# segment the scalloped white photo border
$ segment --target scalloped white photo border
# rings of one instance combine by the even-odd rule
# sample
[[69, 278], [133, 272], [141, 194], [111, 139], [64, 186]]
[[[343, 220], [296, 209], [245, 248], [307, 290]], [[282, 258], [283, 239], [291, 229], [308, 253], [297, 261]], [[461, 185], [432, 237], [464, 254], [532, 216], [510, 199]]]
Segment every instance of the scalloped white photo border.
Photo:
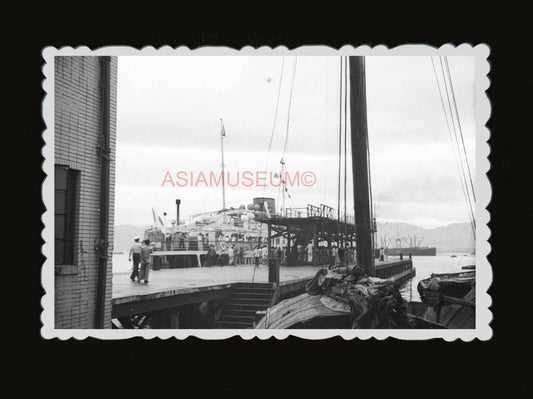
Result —
[[[41, 314], [42, 327], [41, 332], [43, 339], [82, 339], [92, 337], [103, 339], [123, 339], [140, 336], [146, 339], [158, 338], [167, 339], [172, 337], [183, 339], [192, 336], [204, 339], [224, 339], [235, 336], [248, 340], [255, 337], [266, 339], [273, 337], [280, 339], [292, 336], [308, 339], [322, 339], [339, 336], [345, 339], [359, 338], [365, 340], [373, 337], [380, 340], [392, 337], [404, 340], [419, 340], [442, 338], [447, 341], [457, 340], [470, 341], [476, 338], [485, 341], [492, 337], [492, 313], [490, 309], [492, 298], [487, 292], [492, 282], [492, 270], [487, 258], [490, 251], [489, 239], [490, 231], [487, 225], [491, 217], [486, 208], [490, 202], [492, 191], [487, 175], [490, 165], [488, 158], [491, 149], [487, 143], [491, 133], [486, 126], [491, 113], [491, 105], [486, 92], [490, 84], [488, 76], [490, 69], [489, 57], [490, 49], [486, 44], [473, 45], [465, 43], [459, 45], [445, 44], [439, 48], [422, 44], [408, 44], [390, 48], [383, 45], [372, 47], [365, 45], [357, 47], [346, 45], [338, 49], [326, 46], [303, 46], [290, 50], [284, 46], [273, 48], [264, 46], [257, 48], [246, 46], [239, 50], [227, 47], [206, 46], [193, 49], [184, 46], [176, 48], [164, 46], [157, 49], [151, 46], [138, 49], [126, 46], [107, 46], [92, 50], [88, 46], [70, 47], [45, 47], [42, 52], [44, 62], [42, 70], [45, 77], [42, 83], [45, 94], [42, 104], [42, 114], [46, 127], [43, 133], [45, 144], [42, 150], [44, 162], [42, 167], [47, 176], [42, 185], [42, 198], [47, 210], [41, 215], [44, 226], [42, 251], [46, 258], [41, 271], [42, 284], [45, 292], [41, 300], [43, 310]], [[54, 324], [54, 266], [52, 262], [54, 250], [54, 217], [52, 212], [54, 200], [53, 172], [54, 162], [54, 56], [188, 56], [192, 55], [257, 56], [353, 56], [475, 56], [475, 109], [476, 131], [476, 181], [475, 188], [477, 200], [476, 211], [476, 329], [435, 330], [427, 329], [367, 329], [249, 330], [159, 329], [55, 329]]]

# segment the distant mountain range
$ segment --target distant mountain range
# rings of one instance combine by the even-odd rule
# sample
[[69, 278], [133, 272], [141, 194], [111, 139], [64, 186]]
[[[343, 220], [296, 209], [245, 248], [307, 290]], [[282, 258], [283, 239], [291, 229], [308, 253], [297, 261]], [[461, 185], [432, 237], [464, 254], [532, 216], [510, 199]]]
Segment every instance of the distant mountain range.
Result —
[[[377, 237], [376, 246], [380, 247], [382, 244], [382, 237], [387, 242], [389, 247], [395, 246], [395, 239], [399, 236], [402, 240], [402, 246], [408, 246], [410, 242], [409, 238], [410, 236], [413, 243], [415, 236], [417, 242], [420, 242], [420, 246], [437, 247], [437, 253], [469, 253], [475, 250], [475, 244], [469, 223], [454, 223], [449, 225], [436, 228], [428, 229], [405, 223], [377, 223]], [[114, 229], [114, 252], [128, 252], [135, 236], [139, 236], [143, 239], [144, 231], [151, 226], [116, 225]]]
[[379, 248], [385, 241], [387, 246], [391, 247], [395, 246], [395, 241], [398, 236], [401, 239], [403, 247], [408, 246], [414, 242], [416, 235], [416, 241], [422, 247], [437, 247], [437, 253], [469, 253], [474, 251], [475, 247], [475, 243], [471, 227], [469, 223], [455, 223], [440, 227], [428, 229], [405, 223], [377, 223], [377, 240], [376, 244]]

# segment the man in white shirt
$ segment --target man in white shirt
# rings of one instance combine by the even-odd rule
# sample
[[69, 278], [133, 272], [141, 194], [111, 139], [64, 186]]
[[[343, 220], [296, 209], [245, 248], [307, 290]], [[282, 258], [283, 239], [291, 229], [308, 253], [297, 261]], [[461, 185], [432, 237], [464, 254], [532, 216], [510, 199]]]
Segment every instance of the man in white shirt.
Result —
[[268, 249], [266, 245], [263, 245], [261, 252], [262, 256], [262, 260], [264, 264], [268, 264]]
[[234, 255], [235, 255], [234, 251], [234, 247], [235, 246], [231, 245], [228, 251], [229, 260], [229, 264], [230, 266], [234, 266], [235, 265], [234, 261], [235, 261]]

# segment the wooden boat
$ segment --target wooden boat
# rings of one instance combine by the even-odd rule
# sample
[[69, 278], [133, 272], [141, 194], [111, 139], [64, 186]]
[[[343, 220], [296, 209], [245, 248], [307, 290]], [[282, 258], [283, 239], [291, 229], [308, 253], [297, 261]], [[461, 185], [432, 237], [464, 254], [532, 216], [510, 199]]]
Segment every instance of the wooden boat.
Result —
[[306, 293], [279, 303], [266, 311], [255, 327], [259, 329], [321, 329], [325, 328], [334, 329], [367, 328], [409, 328], [409, 320], [407, 316], [407, 306], [398, 289], [398, 284], [392, 279], [382, 279], [367, 276], [361, 266], [351, 266], [320, 270], [306, 286]]
[[467, 271], [466, 272], [439, 274], [433, 274], [428, 278], [420, 281], [417, 288], [420, 294], [422, 302], [410, 302], [408, 305], [409, 315], [415, 322], [420, 329], [425, 327], [432, 328], [461, 329], [475, 328], [475, 271]]
[[305, 293], [298, 296], [282, 301], [273, 307], [267, 310], [264, 317], [258, 322], [255, 328], [260, 329], [308, 329], [331, 328], [350, 328], [350, 313], [342, 310], [334, 310], [326, 307], [321, 300], [322, 296], [312, 296]]
[[460, 300], [455, 299], [453, 303], [448, 300], [451, 298], [443, 298], [441, 306], [430, 306], [423, 302], [409, 302], [408, 307], [409, 316], [415, 323], [416, 328], [458, 329], [471, 329], [475, 328], [475, 286]]
[[423, 302], [428, 302], [431, 304], [432, 299], [436, 295], [453, 297], [454, 298], [463, 298], [471, 289], [475, 283], [475, 271], [464, 271], [466, 272], [437, 274], [432, 274], [430, 277], [420, 281], [417, 287], [417, 289]]

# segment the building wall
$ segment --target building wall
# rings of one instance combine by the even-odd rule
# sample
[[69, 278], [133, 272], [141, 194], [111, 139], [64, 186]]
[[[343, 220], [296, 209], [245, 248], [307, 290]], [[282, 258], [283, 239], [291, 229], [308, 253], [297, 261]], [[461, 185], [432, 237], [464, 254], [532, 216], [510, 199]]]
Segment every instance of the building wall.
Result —
[[[99, 57], [60, 56], [55, 58], [55, 164], [66, 165], [79, 171], [77, 192], [78, 198], [75, 220], [74, 255], [73, 265], [55, 265], [55, 328], [96, 328], [96, 311], [98, 276], [98, 258], [94, 244], [99, 236], [99, 218], [101, 167], [101, 158], [96, 150], [101, 140], [103, 124], [103, 99], [101, 87], [101, 67]], [[117, 57], [111, 57], [110, 70], [110, 145], [111, 153], [110, 174], [109, 245], [108, 250], [105, 317], [105, 328], [111, 328], [112, 267], [114, 198], [115, 176], [117, 73]]]

